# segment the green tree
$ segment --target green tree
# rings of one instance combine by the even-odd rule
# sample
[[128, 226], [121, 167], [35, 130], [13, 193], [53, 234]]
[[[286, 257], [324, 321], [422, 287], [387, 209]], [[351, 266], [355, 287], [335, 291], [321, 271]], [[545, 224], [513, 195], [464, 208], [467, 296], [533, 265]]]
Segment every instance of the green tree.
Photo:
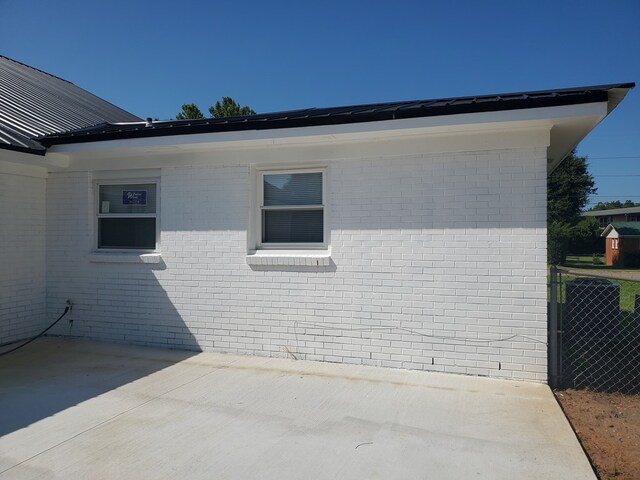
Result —
[[589, 197], [597, 192], [594, 180], [588, 171], [587, 159], [576, 155], [574, 150], [548, 178], [548, 259], [549, 263], [556, 264], [564, 262], [571, 241], [587, 229], [587, 225], [576, 228], [582, 219], [580, 213], [588, 203]]
[[257, 113], [247, 106], [241, 106], [230, 97], [223, 97], [221, 101], [217, 101], [214, 106], [209, 108], [210, 115], [214, 118], [219, 118], [237, 116], [253, 115], [253, 114]]
[[204, 114], [202, 112], [195, 103], [184, 103], [181, 109], [176, 116], [176, 120], [189, 120], [201, 118], [204, 118]]
[[579, 221], [581, 212], [587, 204], [590, 196], [597, 192], [594, 180], [588, 171], [587, 158], [575, 155], [575, 151], [568, 155], [556, 170], [548, 178], [548, 218], [550, 222], [555, 221], [573, 225]]
[[623, 202], [616, 200], [617, 201], [602, 202], [598, 202], [596, 205], [589, 209], [589, 211], [597, 211], [610, 209], [621, 208], [626, 208], [631, 207], [640, 206], [640, 203], [633, 202], [632, 200], [627, 200]]
[[597, 220], [593, 217], [581, 217], [580, 221], [571, 228], [569, 232], [568, 247], [570, 253], [577, 254], [586, 254], [590, 255], [596, 253], [604, 253], [604, 239], [600, 237], [601, 231]]
[[183, 104], [180, 112], [176, 116], [176, 120], [196, 119], [200, 119], [204, 118], [204, 115], [195, 103], [189, 104]]

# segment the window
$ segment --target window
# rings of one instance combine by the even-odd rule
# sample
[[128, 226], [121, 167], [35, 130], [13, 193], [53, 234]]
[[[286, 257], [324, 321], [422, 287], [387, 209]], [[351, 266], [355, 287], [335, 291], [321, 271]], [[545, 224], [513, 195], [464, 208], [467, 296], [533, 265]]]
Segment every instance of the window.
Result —
[[259, 220], [260, 226], [259, 230], [260, 234], [259, 245], [265, 248], [283, 248], [295, 246], [301, 246], [305, 248], [326, 246], [325, 235], [325, 229], [324, 180], [325, 174], [323, 170], [298, 170], [296, 171], [261, 172], [259, 176], [260, 204]]
[[598, 217], [598, 220], [600, 228], [606, 228], [612, 221], [612, 216], [601, 216], [603, 217]]
[[613, 249], [617, 250], [618, 248], [618, 239], [612, 239], [612, 249]]
[[131, 184], [98, 184], [97, 245], [99, 249], [123, 249], [156, 250], [158, 225], [157, 220], [157, 183], [133, 183]]

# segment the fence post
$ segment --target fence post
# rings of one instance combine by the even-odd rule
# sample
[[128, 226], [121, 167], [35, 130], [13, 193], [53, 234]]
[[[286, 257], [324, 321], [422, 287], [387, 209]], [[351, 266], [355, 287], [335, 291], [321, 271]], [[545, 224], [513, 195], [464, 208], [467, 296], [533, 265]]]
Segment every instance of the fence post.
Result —
[[549, 364], [549, 384], [551, 388], [557, 388], [559, 385], [559, 363], [558, 332], [558, 271], [556, 265], [550, 266], [550, 295], [548, 315], [549, 315], [548, 334]]

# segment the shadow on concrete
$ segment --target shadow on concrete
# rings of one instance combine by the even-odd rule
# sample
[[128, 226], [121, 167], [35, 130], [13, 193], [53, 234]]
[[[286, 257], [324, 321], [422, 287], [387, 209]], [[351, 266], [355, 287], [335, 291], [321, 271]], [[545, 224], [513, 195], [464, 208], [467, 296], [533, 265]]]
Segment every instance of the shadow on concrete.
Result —
[[[48, 309], [53, 322], [63, 310], [66, 298], [73, 300], [73, 310], [46, 334], [67, 339], [41, 338], [15, 352], [0, 358], [0, 435], [8, 434], [92, 398], [149, 375], [192, 356], [201, 350], [195, 338], [172, 302], [159, 278], [166, 269], [164, 263], [154, 264], [101, 263], [87, 263], [82, 274], [51, 286], [48, 293]], [[121, 356], [113, 353], [125, 348], [115, 343], [164, 348], [149, 356], [156, 349], [145, 349], [144, 360], [133, 365], [126, 360], [131, 358], [131, 350]], [[70, 356], [80, 357], [77, 365]], [[84, 351], [84, 356], [78, 356], [77, 351]], [[100, 341], [87, 343], [86, 339]], [[90, 365], [85, 361], [91, 357]]]
[[147, 348], [140, 347], [140, 356], [131, 361], [136, 350], [126, 346], [77, 339], [41, 338], [12, 354], [0, 358], [0, 436], [16, 431], [88, 400], [164, 369], [196, 354], [196, 352]]

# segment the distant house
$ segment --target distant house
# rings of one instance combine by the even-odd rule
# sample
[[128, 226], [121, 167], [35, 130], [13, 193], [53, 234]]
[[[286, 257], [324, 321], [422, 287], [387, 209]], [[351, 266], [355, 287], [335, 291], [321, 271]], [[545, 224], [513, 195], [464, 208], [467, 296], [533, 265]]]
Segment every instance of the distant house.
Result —
[[605, 229], [611, 222], [635, 222], [640, 221], [640, 206], [636, 206], [634, 207], [621, 208], [593, 211], [589, 211], [582, 213], [582, 216], [596, 218], [601, 229]]
[[606, 265], [622, 267], [629, 266], [636, 266], [634, 261], [638, 261], [634, 257], [640, 254], [640, 222], [618, 222], [610, 223], [604, 230], [600, 236], [606, 238]]
[[52, 334], [147, 345], [336, 362], [546, 381], [547, 341], [546, 189], [548, 173], [626, 96], [633, 83], [528, 92], [318, 108], [235, 117], [176, 121], [144, 121], [57, 77], [0, 56], [0, 345], [40, 333], [71, 299], [73, 327], [59, 322]]

